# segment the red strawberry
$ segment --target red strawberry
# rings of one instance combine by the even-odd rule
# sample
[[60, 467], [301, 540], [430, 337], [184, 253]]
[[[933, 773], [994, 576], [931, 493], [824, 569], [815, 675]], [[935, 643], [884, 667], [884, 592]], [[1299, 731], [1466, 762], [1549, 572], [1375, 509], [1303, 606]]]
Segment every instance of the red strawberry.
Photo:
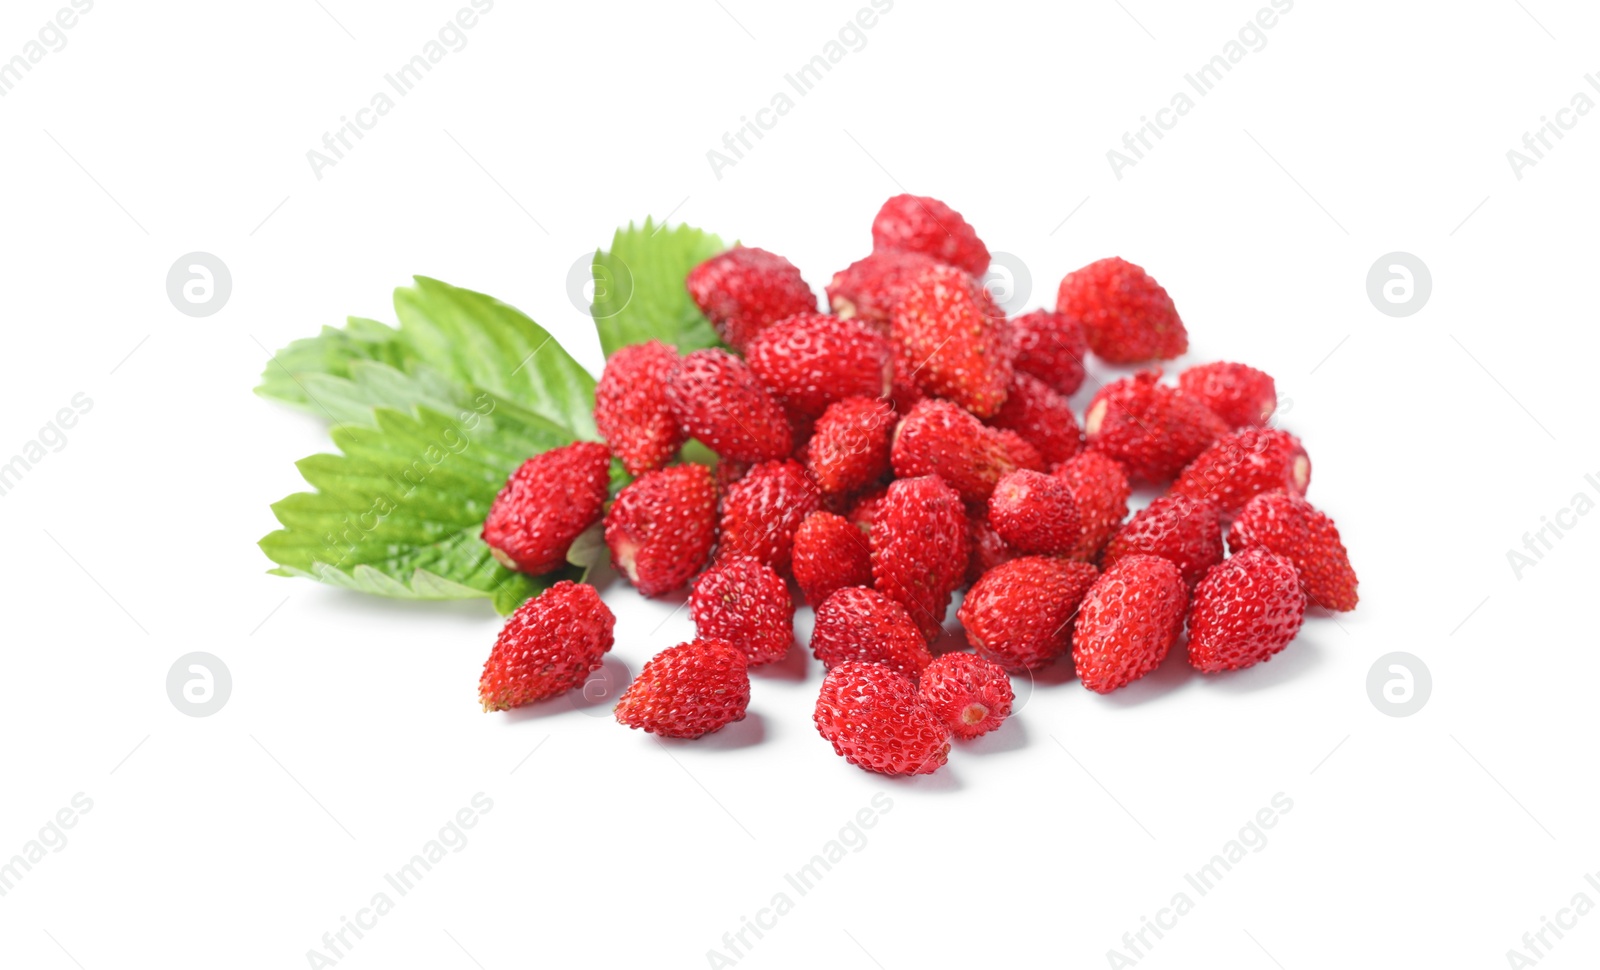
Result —
[[929, 643], [938, 638], [953, 592], [961, 585], [967, 567], [966, 516], [958, 494], [936, 476], [900, 479], [891, 484], [869, 534], [876, 590], [905, 607]]
[[620, 492], [606, 517], [604, 534], [615, 568], [645, 596], [659, 596], [684, 587], [705, 562], [715, 541], [717, 493], [710, 473], [703, 465], [673, 466], [643, 475]]
[[1214, 503], [1226, 514], [1235, 514], [1254, 496], [1266, 491], [1283, 490], [1299, 495], [1305, 494], [1310, 475], [1310, 461], [1299, 439], [1285, 431], [1265, 428], [1249, 428], [1225, 434], [1185, 468], [1170, 489], [1170, 494], [1179, 494]]
[[1187, 333], [1168, 293], [1139, 266], [1114, 257], [1094, 262], [1064, 277], [1058, 290], [1057, 311], [1080, 322], [1088, 344], [1095, 354], [1110, 363], [1129, 364], [1178, 357], [1187, 351]]
[[994, 429], [998, 440], [1012, 463], [1018, 468], [1044, 472], [1047, 468], [1046, 463], [1039, 451], [1017, 432], [1007, 429]]
[[1009, 545], [990, 524], [986, 507], [969, 508], [968, 517], [969, 521], [968, 540], [969, 553], [966, 580], [968, 585], [974, 584], [986, 573], [1000, 564], [1016, 558], [1022, 554]]
[[620, 698], [615, 709], [616, 720], [623, 725], [665, 737], [690, 739], [700, 737], [744, 718], [751, 693], [745, 655], [726, 641], [715, 639], [698, 639], [666, 649], [648, 661]]
[[[949, 266], [929, 267], [907, 288], [891, 317], [891, 335], [912, 372], [909, 376], [925, 394], [946, 398], [981, 417], [991, 417], [1003, 403], [1012, 375], [1011, 350], [1004, 329], [1004, 317], [994, 315], [992, 299], [963, 271]], [[895, 366], [903, 366], [899, 356]]]
[[735, 247], [701, 263], [687, 274], [686, 286], [693, 300], [729, 345], [742, 353], [749, 340], [770, 324], [797, 313], [813, 312], [818, 308], [815, 296], [796, 267], [785, 258], [758, 248]]
[[948, 729], [918, 698], [915, 685], [904, 676], [880, 664], [846, 660], [831, 669], [824, 679], [813, 717], [820, 735], [831, 743], [837, 753], [861, 768], [890, 775], [930, 774], [946, 762], [949, 749]]
[[806, 465], [819, 487], [829, 495], [846, 495], [871, 486], [890, 474], [890, 442], [897, 417], [888, 402], [861, 397], [853, 397], [832, 404], [816, 422], [815, 431], [808, 445]]
[[1023, 553], [1063, 555], [1071, 552], [1081, 539], [1083, 531], [1070, 486], [1063, 480], [1038, 471], [1021, 469], [1008, 474], [1000, 480], [989, 500], [988, 521], [1006, 543]]
[[595, 421], [600, 433], [630, 473], [636, 476], [664, 466], [676, 454], [686, 437], [671, 407], [667, 394], [667, 383], [678, 364], [676, 348], [653, 340], [619, 349], [608, 359], [595, 392]]
[[1084, 561], [1095, 561], [1108, 540], [1120, 527], [1128, 512], [1127, 503], [1131, 490], [1125, 470], [1120, 463], [1098, 451], [1089, 450], [1081, 453], [1057, 468], [1054, 474], [1069, 485], [1084, 533], [1069, 557]]
[[480, 681], [480, 699], [484, 710], [506, 710], [556, 696], [582, 684], [590, 672], [600, 667], [603, 655], [612, 648], [615, 619], [593, 586], [562, 580], [523, 604], [508, 618], [485, 664]]
[[985, 502], [1001, 477], [1019, 467], [1002, 433], [984, 425], [970, 414], [946, 401], [930, 399], [920, 402], [895, 430], [891, 455], [895, 473], [900, 479], [936, 473], [956, 490], [965, 501]]
[[1222, 528], [1220, 514], [1215, 505], [1176, 494], [1168, 494], [1152, 501], [1149, 506], [1134, 515], [1109, 541], [1104, 550], [1102, 567], [1109, 570], [1116, 562], [1133, 555], [1153, 555], [1169, 560], [1178, 567], [1189, 589], [1204, 576], [1207, 570], [1223, 560]]
[[508, 568], [536, 575], [564, 568], [569, 547], [579, 534], [600, 520], [609, 491], [610, 452], [603, 444], [580, 442], [550, 450], [527, 460], [513, 473], [495, 499], [480, 534], [496, 559]]
[[937, 199], [901, 194], [887, 200], [876, 215], [872, 225], [874, 251], [903, 250], [922, 253], [973, 275], [982, 275], [990, 264], [990, 253], [975, 231], [959, 213]]
[[924, 254], [906, 251], [883, 251], [874, 253], [834, 275], [826, 290], [830, 306], [836, 315], [849, 319], [858, 319], [887, 335], [892, 308], [911, 281], [928, 267], [938, 265], [938, 261]]
[[846, 514], [846, 519], [869, 534], [878, 519], [887, 496], [887, 486], [868, 493], [859, 499]]
[[683, 430], [723, 458], [754, 462], [788, 457], [793, 446], [789, 423], [781, 406], [764, 389], [744, 362], [726, 351], [712, 349], [693, 352], [683, 358], [668, 384], [668, 400]]
[[825, 314], [805, 313], [784, 319], [767, 328], [746, 347], [745, 360], [759, 381], [783, 404], [790, 415], [803, 421], [815, 420], [830, 404], [848, 397], [880, 397], [888, 394], [891, 383], [890, 347], [886, 338], [860, 323]]
[[1165, 658], [1182, 631], [1188, 594], [1178, 567], [1165, 558], [1133, 554], [1108, 567], [1084, 597], [1073, 635], [1072, 648], [1078, 676], [1085, 687], [1098, 693], [1109, 693], [1151, 672]]
[[999, 727], [1010, 713], [1014, 695], [1007, 672], [999, 666], [972, 654], [953, 652], [937, 658], [924, 671], [917, 690], [924, 704], [946, 724], [957, 738], [971, 740]]
[[1306, 601], [1295, 566], [1290, 560], [1261, 547], [1253, 547], [1211, 568], [1195, 589], [1188, 617], [1189, 640], [1188, 645], [1189, 662], [1197, 669], [1209, 673], [1246, 668], [1269, 659], [1293, 641], [1302, 624]]
[[1204, 404], [1232, 428], [1265, 425], [1276, 409], [1275, 383], [1270, 375], [1241, 363], [1215, 362], [1190, 368], [1178, 375], [1179, 388]]
[[1052, 557], [1026, 556], [1001, 564], [985, 574], [967, 594], [957, 615], [978, 654], [1010, 670], [1032, 670], [1042, 668], [1064, 654], [1070, 646], [1073, 620], [1083, 597], [1099, 575], [1092, 565]]
[[728, 490], [724, 503], [720, 528], [721, 536], [717, 554], [718, 561], [733, 557], [750, 556], [766, 564], [785, 577], [790, 574], [794, 532], [803, 520], [821, 507], [821, 495], [798, 462], [765, 462], [754, 467]]
[[923, 400], [926, 396], [918, 384], [916, 377], [920, 369], [919, 362], [912, 360], [903, 346], [892, 342], [892, 376], [890, 400], [898, 414], [909, 414], [916, 404]]
[[1291, 560], [1299, 572], [1301, 583], [1312, 605], [1339, 611], [1353, 610], [1358, 603], [1357, 578], [1334, 521], [1300, 497], [1286, 492], [1268, 492], [1257, 496], [1244, 506], [1228, 532], [1228, 545], [1235, 555], [1249, 548], [1260, 546]]
[[1076, 319], [1047, 309], [1037, 309], [1010, 320], [1010, 328], [1016, 351], [1015, 368], [1043, 381], [1062, 396], [1070, 396], [1078, 390], [1085, 378], [1084, 358], [1089, 352], [1082, 328]]
[[838, 589], [850, 586], [869, 586], [873, 583], [869, 542], [866, 531], [829, 512], [819, 511], [810, 514], [796, 530], [793, 541], [793, 573], [808, 603], [816, 607]]
[[690, 600], [690, 610], [698, 638], [724, 640], [741, 650], [753, 666], [781, 660], [794, 640], [793, 621], [794, 606], [786, 582], [771, 568], [752, 558], [742, 557], [718, 561], [695, 581]]
[[1160, 370], [1142, 372], [1106, 385], [1093, 398], [1086, 414], [1085, 429], [1089, 446], [1122, 462], [1132, 477], [1158, 482], [1170, 479], [1228, 430], [1223, 422], [1197, 401], [1175, 388], [1159, 383]]
[[814, 655], [828, 668], [848, 661], [862, 661], [882, 664], [914, 681], [933, 659], [917, 626], [901, 605], [870, 588], [848, 586], [839, 589], [816, 606], [811, 645]]
[[1014, 431], [1036, 449], [1047, 468], [1074, 457], [1082, 447], [1082, 436], [1068, 400], [1042, 381], [1026, 373], [1016, 372], [1004, 404], [990, 422], [993, 426]]

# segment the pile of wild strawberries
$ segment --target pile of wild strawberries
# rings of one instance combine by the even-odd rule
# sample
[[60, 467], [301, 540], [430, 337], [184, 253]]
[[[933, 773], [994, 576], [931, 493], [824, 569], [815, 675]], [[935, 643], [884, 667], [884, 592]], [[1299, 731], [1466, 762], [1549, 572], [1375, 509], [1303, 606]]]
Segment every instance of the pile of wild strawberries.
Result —
[[[790, 261], [758, 248], [732, 248], [693, 269], [686, 288], [729, 347], [682, 354], [656, 340], [622, 349], [608, 360], [596, 394], [595, 421], [607, 444], [578, 443], [533, 457], [511, 476], [487, 518], [482, 537], [504, 564], [536, 575], [560, 568], [575, 537], [600, 520], [615, 569], [647, 597], [686, 588], [697, 638], [658, 653], [620, 697], [618, 722], [667, 737], [695, 738], [743, 718], [751, 695], [748, 667], [781, 660], [794, 644], [792, 578], [816, 613], [810, 650], [828, 668], [813, 715], [817, 729], [852, 764], [888, 774], [927, 774], [945, 763], [952, 736], [968, 740], [998, 727], [1014, 701], [1008, 672], [1037, 670], [1070, 652], [1080, 683], [1102, 694], [1155, 670], [1188, 627], [1188, 663], [1209, 674], [1266, 662], [1297, 635], [1308, 602], [1331, 611], [1355, 608], [1357, 581], [1333, 521], [1305, 501], [1310, 461], [1297, 437], [1267, 425], [1277, 405], [1272, 377], [1226, 361], [1189, 368], [1167, 385], [1153, 369], [1103, 385], [1089, 404], [1081, 430], [1067, 400], [1084, 382], [1086, 352], [1118, 365], [1169, 359], [1187, 352], [1187, 333], [1167, 292], [1141, 268], [1116, 257], [1095, 262], [1063, 278], [1055, 307], [1007, 319], [977, 280], [991, 261], [988, 250], [962, 216], [932, 197], [891, 197], [872, 222], [873, 252], [835, 275], [826, 290], [833, 313], [818, 313], [815, 294]], [[485, 710], [506, 710], [580, 686], [613, 644], [614, 618], [592, 586], [560, 581], [511, 615], [485, 666], [479, 689]], [[973, 652], [930, 653], [955, 592], [970, 585], [957, 616]], [[1170, 483], [1163, 495], [1129, 518], [1130, 482]], [[606, 509], [612, 455], [636, 477]], [[717, 454], [716, 468], [677, 460], [690, 437]]]

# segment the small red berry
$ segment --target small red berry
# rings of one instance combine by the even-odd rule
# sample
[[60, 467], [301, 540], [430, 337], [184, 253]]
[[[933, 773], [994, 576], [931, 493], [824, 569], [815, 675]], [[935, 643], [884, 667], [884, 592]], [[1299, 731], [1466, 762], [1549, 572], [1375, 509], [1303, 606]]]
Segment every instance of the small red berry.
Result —
[[1120, 527], [1127, 514], [1131, 489], [1126, 472], [1119, 462], [1098, 451], [1090, 450], [1081, 453], [1055, 469], [1054, 474], [1070, 486], [1083, 529], [1083, 535], [1069, 557], [1082, 561], [1094, 561], [1110, 538]]
[[1095, 354], [1110, 363], [1129, 364], [1178, 357], [1187, 351], [1187, 332], [1168, 293], [1142, 268], [1116, 257], [1096, 261], [1064, 277], [1058, 290], [1057, 311], [1080, 322], [1088, 344]]
[[849, 397], [882, 397], [889, 393], [891, 385], [891, 357], [888, 339], [863, 324], [828, 314], [804, 313], [781, 320], [764, 330], [746, 346], [745, 360], [759, 381], [782, 403], [791, 416], [803, 421], [815, 420], [831, 404]]
[[817, 659], [830, 668], [846, 661], [864, 661], [882, 664], [914, 681], [933, 659], [917, 626], [901, 605], [870, 588], [851, 586], [839, 589], [816, 606], [810, 647]]
[[1203, 403], [1232, 428], [1265, 425], [1277, 408], [1275, 383], [1271, 375], [1242, 364], [1226, 362], [1215, 362], [1190, 368], [1181, 373], [1178, 378], [1180, 389]]
[[682, 359], [668, 384], [668, 399], [683, 431], [723, 458], [753, 462], [788, 457], [794, 445], [788, 420], [780, 404], [769, 395], [743, 361], [724, 350], [712, 349], [693, 352]]
[[1022, 554], [1009, 545], [989, 523], [987, 506], [975, 506], [968, 509], [969, 528], [968, 537], [969, 554], [966, 581], [968, 585], [974, 584], [986, 573], [1000, 564], [1016, 558]]
[[942, 720], [956, 738], [971, 740], [998, 728], [1011, 712], [1014, 694], [1008, 675], [1002, 667], [972, 654], [956, 651], [935, 659], [925, 670], [918, 686], [919, 695], [926, 706]]
[[808, 602], [814, 606], [820, 604], [838, 589], [851, 586], [871, 586], [873, 581], [869, 541], [865, 530], [830, 512], [818, 511], [810, 514], [796, 530], [793, 541], [792, 567], [794, 576]]
[[745, 655], [724, 640], [698, 639], [663, 650], [645, 664], [638, 676], [622, 694], [615, 709], [615, 718], [623, 725], [665, 737], [695, 739], [744, 718], [751, 693]]
[[930, 644], [938, 638], [953, 593], [963, 582], [967, 561], [967, 518], [959, 495], [935, 475], [898, 480], [890, 485], [869, 535], [875, 588], [905, 608]]
[[1187, 589], [1177, 566], [1164, 558], [1134, 554], [1109, 567], [1084, 596], [1073, 635], [1072, 648], [1078, 676], [1085, 687], [1098, 693], [1109, 693], [1151, 672], [1165, 658], [1182, 631], [1188, 599]]
[[1107, 385], [1094, 396], [1085, 415], [1085, 431], [1090, 447], [1122, 462], [1132, 477], [1157, 482], [1169, 480], [1227, 431], [1226, 425], [1199, 402], [1175, 388], [1158, 383], [1161, 371], [1145, 371]]
[[1014, 318], [1009, 323], [1016, 351], [1015, 368], [1043, 381], [1061, 395], [1070, 396], [1080, 388], [1086, 376], [1084, 362], [1088, 347], [1081, 326], [1075, 318], [1046, 309], [1038, 309]]
[[807, 516], [821, 508], [821, 495], [800, 464], [792, 460], [758, 464], [729, 488], [723, 506], [717, 559], [748, 556], [765, 563], [784, 576], [790, 576], [794, 533]]
[[615, 568], [646, 597], [660, 596], [684, 587], [705, 562], [715, 541], [717, 494], [710, 472], [702, 465], [677, 465], [646, 474], [621, 490], [606, 517], [604, 535]]
[[1099, 574], [1093, 565], [1053, 557], [1029, 556], [1008, 561], [987, 572], [968, 592], [957, 615], [977, 653], [1009, 670], [1032, 670], [1042, 668], [1064, 654], [1070, 648], [1073, 622], [1086, 591], [1094, 584]]
[[1169, 560], [1178, 567], [1186, 585], [1191, 588], [1205, 575], [1206, 571], [1223, 559], [1222, 525], [1219, 510], [1210, 503], [1175, 494], [1168, 494], [1152, 501], [1149, 506], [1135, 514], [1109, 541], [1103, 553], [1102, 566], [1108, 570], [1121, 559], [1134, 555], [1153, 555]]
[[527, 460], [511, 476], [496, 498], [480, 533], [495, 558], [508, 568], [536, 575], [551, 572], [565, 566], [568, 549], [580, 533], [601, 520], [609, 488], [610, 451], [602, 444], [579, 442], [542, 453]]
[[1268, 660], [1294, 640], [1302, 624], [1306, 600], [1293, 562], [1262, 547], [1253, 547], [1211, 568], [1195, 589], [1188, 617], [1188, 655], [1191, 666], [1208, 673], [1241, 669]]
[[874, 251], [903, 250], [922, 253], [973, 275], [982, 275], [990, 264], [990, 253], [975, 231], [959, 213], [938, 199], [901, 194], [887, 200], [876, 215], [872, 225]]
[[1036, 449], [1045, 467], [1050, 467], [1073, 457], [1082, 448], [1082, 435], [1067, 398], [1053, 390], [1049, 385], [1027, 373], [1018, 372], [1014, 376], [1004, 404], [990, 422], [995, 427], [1014, 431]]
[[676, 454], [686, 438], [668, 400], [667, 384], [679, 361], [675, 347], [653, 340], [619, 349], [608, 359], [595, 392], [595, 421], [601, 435], [630, 473], [635, 476], [665, 466]]
[[935, 474], [957, 490], [964, 501], [985, 502], [1001, 477], [1019, 467], [1012, 445], [1001, 432], [984, 425], [970, 414], [947, 401], [928, 399], [919, 403], [900, 424], [894, 434], [891, 457], [895, 473], [900, 479]]
[[523, 604], [508, 618], [485, 664], [480, 681], [480, 700], [485, 711], [510, 709], [558, 695], [583, 684], [589, 673], [601, 666], [603, 655], [612, 648], [615, 619], [593, 586], [562, 580]]
[[988, 521], [1005, 542], [1021, 552], [1031, 554], [1066, 555], [1075, 549], [1083, 534], [1082, 526], [1070, 486], [1062, 479], [1037, 471], [1021, 469], [1005, 475], [997, 485], [988, 502]]
[[861, 768], [890, 775], [931, 774], [946, 762], [950, 745], [948, 728], [919, 699], [915, 686], [908, 678], [880, 664], [848, 660], [833, 667], [824, 678], [814, 713], [814, 722], [821, 736], [832, 744], [836, 752]]
[[938, 265], [938, 261], [924, 254], [906, 251], [882, 251], [873, 253], [835, 274], [826, 290], [830, 307], [836, 315], [849, 319], [857, 319], [887, 335], [892, 310], [911, 281], [928, 267]]
[[1168, 491], [1213, 503], [1227, 515], [1236, 514], [1253, 496], [1267, 491], [1282, 490], [1303, 496], [1309, 483], [1311, 468], [1309, 457], [1298, 438], [1282, 430], [1265, 428], [1247, 428], [1223, 435], [1184, 469]]
[[895, 367], [911, 366], [907, 376], [927, 395], [945, 398], [981, 417], [992, 417], [1004, 401], [1012, 376], [1011, 351], [1003, 317], [995, 314], [992, 300], [965, 272], [947, 265], [926, 269], [904, 292], [891, 317], [891, 335], [900, 350]]
[[1234, 554], [1259, 546], [1290, 559], [1298, 570], [1302, 587], [1312, 605], [1335, 611], [1353, 610], [1358, 603], [1357, 578], [1333, 520], [1299, 496], [1283, 492], [1267, 492], [1250, 499], [1233, 523], [1228, 534], [1228, 546]]
[[708, 569], [696, 579], [689, 601], [691, 615], [699, 638], [724, 640], [741, 650], [753, 666], [781, 660], [794, 640], [793, 623], [794, 606], [786, 583], [776, 572], [754, 559], [739, 558], [720, 562]]
[[729, 345], [742, 352], [749, 340], [770, 324], [797, 313], [814, 312], [817, 308], [816, 297], [796, 267], [785, 258], [758, 248], [737, 246], [703, 262], [687, 274], [686, 286], [693, 300]]
[[891, 437], [899, 417], [886, 401], [862, 397], [853, 397], [832, 404], [817, 421], [807, 449], [806, 465], [819, 487], [829, 495], [846, 495], [870, 487], [891, 473], [890, 455]]

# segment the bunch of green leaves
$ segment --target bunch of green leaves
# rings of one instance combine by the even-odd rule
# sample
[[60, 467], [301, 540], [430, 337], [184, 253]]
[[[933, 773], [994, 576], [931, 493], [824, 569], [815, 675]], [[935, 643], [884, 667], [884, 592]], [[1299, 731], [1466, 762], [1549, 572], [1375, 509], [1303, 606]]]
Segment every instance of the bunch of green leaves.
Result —
[[[586, 542], [569, 570], [535, 578], [503, 567], [479, 538], [483, 520], [508, 475], [530, 456], [579, 440], [599, 440], [593, 418], [595, 379], [533, 319], [494, 298], [420, 276], [412, 286], [395, 291], [396, 327], [358, 317], [286, 346], [270, 360], [256, 393], [327, 418], [338, 454], [312, 455], [296, 465], [313, 491], [294, 493], [271, 507], [282, 527], [259, 542], [277, 572], [383, 596], [417, 599], [487, 598], [503, 614], [557, 580], [584, 576], [596, 546]], [[596, 252], [593, 317], [606, 356], [623, 345], [658, 338], [686, 351], [716, 344], [716, 336], [687, 295], [682, 282], [690, 268], [725, 248], [717, 237], [685, 225], [670, 229], [649, 221], [617, 230], [610, 249]], [[614, 464], [614, 488], [627, 481], [619, 465]]]

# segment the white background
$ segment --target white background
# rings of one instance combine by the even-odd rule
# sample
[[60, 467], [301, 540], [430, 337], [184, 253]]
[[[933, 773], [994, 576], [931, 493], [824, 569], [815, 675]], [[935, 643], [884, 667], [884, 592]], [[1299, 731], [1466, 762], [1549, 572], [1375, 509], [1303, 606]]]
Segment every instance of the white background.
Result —
[[[1299, 2], [1145, 159], [1116, 179], [1105, 156], [1265, 3], [900, 3], [737, 165], [715, 176], [705, 154], [827, 44], [864, 2], [499, 3], [452, 53], [338, 165], [315, 178], [305, 156], [464, 5], [455, 2], [99, 3], [1, 101], [0, 263], [6, 278], [0, 457], [19, 451], [79, 391], [94, 408], [1, 502], [6, 631], [0, 669], [0, 859], [18, 851], [80, 791], [94, 807], [0, 902], [4, 964], [17, 967], [299, 967], [478, 791], [494, 809], [337, 964], [351, 967], [706, 966], [725, 935], [788, 890], [795, 906], [738, 962], [739, 967], [1098, 966], [1280, 791], [1294, 808], [1139, 964], [1151, 967], [1492, 967], [1571, 900], [1600, 865], [1593, 767], [1597, 516], [1584, 518], [1519, 580], [1506, 553], [1584, 492], [1598, 499], [1592, 379], [1598, 114], [1587, 116], [1518, 180], [1505, 154], [1599, 72], [1600, 11], [1554, 0], [1424, 4]], [[943, 197], [1032, 274], [1030, 305], [1049, 304], [1062, 273], [1111, 253], [1145, 264], [1172, 292], [1193, 336], [1189, 362], [1238, 358], [1270, 371], [1315, 462], [1310, 498], [1337, 518], [1363, 583], [1356, 613], [1312, 620], [1286, 654], [1253, 671], [1202, 681], [1175, 657], [1147, 681], [1105, 698], [1048, 673], [1013, 720], [927, 779], [890, 781], [847, 766], [811, 727], [816, 661], [756, 675], [750, 718], [710, 739], [667, 747], [563, 700], [510, 716], [478, 713], [476, 678], [500, 623], [486, 603], [398, 604], [264, 574], [270, 502], [302, 487], [292, 461], [329, 447], [322, 423], [251, 395], [270, 351], [353, 314], [391, 320], [389, 293], [416, 272], [494, 294], [529, 312], [593, 369], [601, 356], [567, 270], [629, 220], [668, 216], [789, 255], [815, 286], [867, 250], [875, 207], [901, 189]], [[601, 578], [619, 619], [614, 657], [631, 668], [691, 633], [687, 617]], [[233, 672], [233, 697], [214, 717], [187, 718], [166, 697], [167, 667], [192, 649], [217, 653]], [[1413, 717], [1386, 717], [1367, 697], [1368, 667], [1395, 649], [1417, 654], [1433, 673], [1432, 699]], [[180, 315], [163, 289], [169, 265], [199, 249], [232, 268], [232, 299], [208, 319]], [[1431, 267], [1432, 299], [1412, 317], [1379, 314], [1364, 289], [1369, 266], [1399, 249]], [[784, 883], [882, 791], [893, 801], [866, 839], [802, 898]], [[20, 51], [63, 1], [13, 0], [0, 9], [0, 59]], [[1589, 967], [1600, 955], [1600, 914], [1582, 917], [1540, 966]]]

